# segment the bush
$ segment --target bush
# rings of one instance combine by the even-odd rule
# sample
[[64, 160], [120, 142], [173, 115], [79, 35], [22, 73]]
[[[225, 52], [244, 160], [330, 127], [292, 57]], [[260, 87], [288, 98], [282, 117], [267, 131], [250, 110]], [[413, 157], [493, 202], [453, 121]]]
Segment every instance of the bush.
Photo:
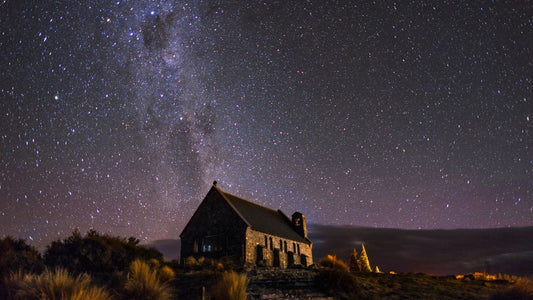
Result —
[[175, 273], [171, 267], [164, 265], [159, 270], [159, 272], [160, 280], [164, 282], [168, 282], [174, 279], [175, 277]]
[[65, 268], [75, 274], [88, 273], [101, 282], [109, 282], [111, 277], [129, 268], [130, 264], [136, 259], [148, 260], [153, 259], [159, 261], [163, 259], [163, 255], [154, 248], [147, 248], [138, 245], [139, 240], [131, 237], [128, 239], [106, 235], [102, 235], [91, 229], [83, 238], [78, 230], [75, 230], [71, 236], [61, 241], [54, 241], [47, 248], [45, 252], [44, 259], [47, 266], [52, 267], [60, 267]]
[[323, 267], [327, 268], [334, 269], [346, 272], [347, 272], [351, 271], [344, 261], [341, 260], [336, 258], [336, 255], [328, 255], [319, 260], [318, 264]]
[[227, 271], [222, 274], [222, 276], [215, 286], [215, 299], [226, 300], [246, 300], [247, 296], [246, 292], [249, 282], [246, 274], [240, 274], [233, 271]]
[[185, 258], [184, 262], [184, 266], [189, 269], [196, 269], [200, 266], [198, 262], [193, 256], [188, 256], [190, 257]]
[[91, 277], [87, 274], [82, 274], [75, 277], [71, 276], [67, 270], [59, 268], [54, 271], [47, 269], [40, 275], [30, 274], [25, 275], [20, 272], [16, 273], [12, 273], [8, 280], [10, 288], [9, 299], [50, 299], [73, 300], [107, 300], [112, 298], [104, 289], [91, 285]]
[[124, 293], [125, 299], [135, 299], [142, 300], [146, 299], [157, 300], [165, 300], [170, 299], [172, 295], [170, 286], [165, 282], [162, 281], [157, 270], [152, 269], [148, 264], [140, 260], [134, 260], [130, 267], [130, 271], [128, 274], [126, 283], [124, 287]]
[[27, 244], [25, 240], [21, 239], [16, 239], [10, 236], [0, 239], [0, 299], [4, 299], [7, 298], [7, 293], [9, 282], [7, 282], [9, 274], [15, 272], [41, 272], [44, 268], [44, 263], [40, 254], [34, 247]]
[[12, 272], [20, 270], [27, 272], [41, 272], [44, 268], [44, 266], [42, 258], [38, 251], [32, 246], [28, 245], [24, 239], [15, 239], [10, 236], [0, 239], [0, 279]]

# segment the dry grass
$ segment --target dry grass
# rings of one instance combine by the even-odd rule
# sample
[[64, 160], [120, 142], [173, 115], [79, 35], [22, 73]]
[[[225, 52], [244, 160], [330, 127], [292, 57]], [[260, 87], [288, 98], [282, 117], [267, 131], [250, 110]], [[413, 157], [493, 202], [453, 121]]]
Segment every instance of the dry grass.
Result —
[[322, 258], [318, 263], [321, 267], [329, 268], [341, 271], [350, 272], [349, 268], [343, 260], [337, 259], [336, 255], [326, 255], [328, 256]]
[[90, 276], [86, 274], [79, 275], [75, 277], [70, 274], [67, 270], [58, 268], [53, 271], [47, 269], [40, 275], [31, 274], [13, 273], [8, 279], [10, 291], [8, 299], [18, 300], [19, 299], [74, 300], [108, 300], [113, 298], [103, 289], [92, 285]]
[[151, 268], [150, 265], [140, 260], [135, 260], [131, 265], [129, 274], [128, 274], [126, 283], [124, 287], [124, 292], [127, 299], [135, 299], [142, 300], [146, 299], [159, 300], [166, 300], [170, 299], [172, 295], [170, 286], [160, 278], [158, 271]]
[[160, 280], [164, 282], [168, 282], [174, 279], [175, 277], [175, 273], [172, 268], [169, 267], [165, 265], [159, 269], [159, 272]]
[[218, 282], [215, 287], [215, 299], [226, 300], [246, 300], [247, 296], [246, 291], [249, 283], [249, 279], [247, 278], [246, 274], [240, 274], [233, 271], [227, 271], [222, 274], [222, 276]]

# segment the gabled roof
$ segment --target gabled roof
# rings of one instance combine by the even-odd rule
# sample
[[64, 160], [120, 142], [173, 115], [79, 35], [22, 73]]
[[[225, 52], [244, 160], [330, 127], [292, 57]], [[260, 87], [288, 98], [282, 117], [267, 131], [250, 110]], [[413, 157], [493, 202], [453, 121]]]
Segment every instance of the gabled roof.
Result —
[[234, 195], [224, 192], [215, 185], [212, 187], [217, 190], [242, 219], [246, 223], [254, 230], [268, 234], [299, 242], [310, 244], [311, 242], [309, 239], [302, 236], [296, 231], [292, 224], [292, 221], [280, 210], [274, 210], [254, 203]]

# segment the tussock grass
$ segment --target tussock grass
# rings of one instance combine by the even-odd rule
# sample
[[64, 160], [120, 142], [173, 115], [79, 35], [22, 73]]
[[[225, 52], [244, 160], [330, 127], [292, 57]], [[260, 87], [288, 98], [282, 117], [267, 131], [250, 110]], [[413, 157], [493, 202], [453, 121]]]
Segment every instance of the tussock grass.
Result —
[[38, 275], [32, 274], [12, 273], [8, 279], [10, 291], [8, 299], [18, 300], [19, 299], [74, 300], [109, 300], [113, 298], [102, 288], [92, 285], [90, 276], [86, 274], [82, 274], [74, 277], [65, 269], [58, 268], [53, 271], [46, 269], [42, 274]]
[[343, 260], [337, 259], [336, 255], [328, 255], [319, 260], [318, 264], [323, 267], [338, 270], [344, 272], [350, 272], [349, 268]]
[[170, 300], [172, 295], [170, 286], [166, 282], [162, 280], [157, 270], [151, 268], [150, 265], [140, 260], [134, 260], [131, 265], [124, 288], [124, 293], [127, 299], [131, 299], [142, 300], [146, 299], [157, 300]]
[[249, 283], [249, 279], [247, 278], [246, 274], [240, 274], [233, 271], [227, 271], [222, 274], [222, 276], [218, 282], [215, 286], [215, 299], [226, 300], [246, 300], [247, 296], [246, 291]]
[[160, 280], [164, 282], [168, 282], [174, 279], [175, 277], [175, 273], [173, 269], [165, 265], [161, 267], [159, 271]]

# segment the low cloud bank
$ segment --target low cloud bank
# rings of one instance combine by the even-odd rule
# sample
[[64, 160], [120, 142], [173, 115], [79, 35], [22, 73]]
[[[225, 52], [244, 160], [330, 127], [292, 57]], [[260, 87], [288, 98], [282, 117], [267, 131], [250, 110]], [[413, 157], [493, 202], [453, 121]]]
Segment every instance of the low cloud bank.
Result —
[[[533, 275], [533, 227], [484, 229], [436, 230], [411, 230], [339, 226], [333, 226], [310, 224], [308, 228], [310, 237], [313, 242], [313, 254], [315, 261], [328, 254], [335, 254], [340, 258], [348, 261], [349, 256], [353, 248], [360, 249], [360, 244], [364, 243], [372, 266], [378, 265], [382, 271], [409, 272], [418, 272], [439, 275], [464, 274], [474, 272], [503, 273], [517, 275]], [[149, 246], [153, 246], [163, 253], [167, 259], [179, 259], [180, 241], [169, 239], [153, 241]]]
[[533, 227], [485, 229], [435, 230], [410, 230], [375, 228], [330, 226], [322, 225], [309, 225], [309, 235], [314, 242], [313, 251], [315, 259], [322, 257], [330, 253], [335, 253], [340, 258], [347, 260], [353, 248], [360, 249], [360, 244], [364, 243], [372, 265], [378, 265], [381, 270], [400, 272], [420, 272], [439, 275], [460, 274], [475, 272], [504, 273], [518, 275], [533, 275]]

